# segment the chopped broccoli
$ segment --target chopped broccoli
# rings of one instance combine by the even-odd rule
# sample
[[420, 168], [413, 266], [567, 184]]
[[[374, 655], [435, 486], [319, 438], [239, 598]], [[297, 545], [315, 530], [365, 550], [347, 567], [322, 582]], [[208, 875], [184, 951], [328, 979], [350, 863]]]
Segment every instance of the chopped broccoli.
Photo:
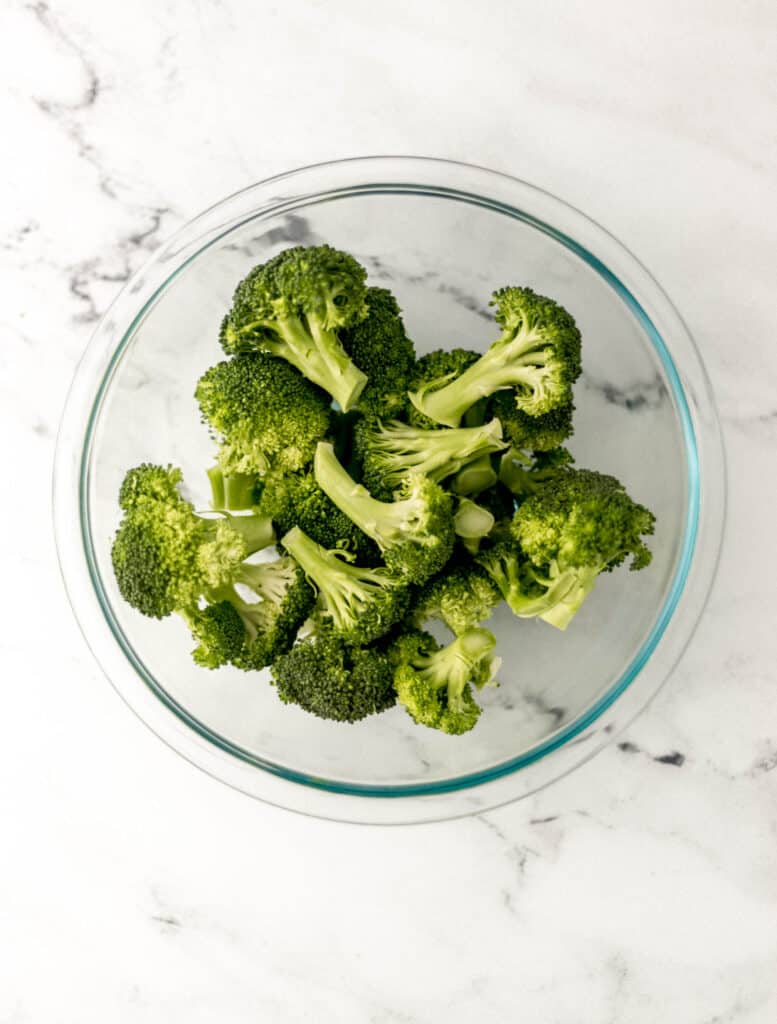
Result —
[[456, 427], [465, 413], [477, 400], [504, 388], [511, 388], [518, 408], [530, 415], [538, 416], [571, 402], [571, 386], [580, 374], [580, 334], [571, 315], [552, 300], [536, 294], [529, 288], [507, 287], [495, 292], [492, 304], [497, 306], [495, 317], [503, 333], [480, 358], [456, 377], [445, 376], [426, 382], [410, 395], [413, 405], [423, 414], [440, 423]]
[[398, 577], [384, 568], [365, 568], [350, 563], [342, 552], [325, 549], [313, 541], [297, 526], [282, 537], [282, 546], [295, 560], [317, 589], [320, 613], [324, 619], [330, 621], [335, 632], [349, 644], [364, 645], [384, 635], [405, 613], [409, 598], [408, 586]]
[[454, 735], [459, 735], [473, 729], [482, 711], [472, 695], [471, 684], [479, 688], [493, 682], [499, 661], [492, 654], [496, 639], [487, 629], [475, 628], [464, 632], [447, 646], [441, 648], [430, 634], [418, 631], [405, 633], [390, 650], [394, 664], [394, 684], [398, 699], [417, 723]]
[[242, 605], [241, 611], [249, 638], [238, 656], [232, 659], [234, 664], [241, 669], [263, 668], [292, 647], [298, 630], [313, 610], [315, 603], [315, 594], [304, 573], [291, 557], [285, 556], [271, 562], [242, 565], [237, 581], [248, 588], [261, 600]]
[[[457, 472], [450, 486], [454, 493], [467, 496], [475, 496], [493, 486], [498, 478], [494, 466], [494, 456], [490, 453], [484, 453], [467, 464]], [[466, 427], [473, 427], [480, 426], [485, 423], [487, 410], [487, 399], [481, 399], [465, 413], [461, 423]]]
[[213, 510], [226, 511], [239, 511], [251, 509], [256, 504], [260, 479], [254, 474], [234, 473], [226, 476], [219, 465], [215, 465], [206, 470], [211, 488], [211, 506]]
[[380, 560], [380, 553], [375, 543], [352, 522], [330, 499], [319, 486], [312, 471], [290, 474], [271, 473], [264, 480], [258, 506], [260, 512], [271, 518], [280, 537], [297, 525], [312, 539], [327, 549], [337, 548], [352, 553], [359, 564], [377, 565]]
[[246, 640], [246, 632], [244, 623], [235, 605], [224, 599], [214, 604], [181, 613], [198, 645], [192, 652], [193, 660], [202, 667], [214, 669], [231, 662], [240, 656]]
[[482, 426], [434, 429], [417, 428], [394, 420], [386, 425], [361, 423], [357, 431], [357, 444], [362, 460], [364, 485], [376, 496], [387, 497], [399, 488], [409, 473], [422, 474], [434, 481], [439, 482], [456, 473], [471, 462], [505, 448], [500, 421], [495, 419]]
[[539, 451], [529, 455], [512, 448], [505, 452], [500, 461], [499, 480], [501, 485], [518, 498], [526, 497], [544, 486], [558, 475], [564, 473], [574, 462], [574, 458], [566, 448], [562, 447], [546, 451]]
[[403, 414], [407, 406], [409, 381], [415, 362], [414, 344], [406, 335], [399, 307], [392, 293], [385, 288], [371, 287], [367, 289], [368, 316], [358, 324], [342, 332], [340, 336], [343, 347], [353, 361], [367, 376], [367, 383], [359, 398], [359, 408], [369, 415], [384, 419], [389, 419]]
[[458, 500], [454, 519], [454, 530], [458, 538], [460, 538], [466, 550], [473, 554], [478, 552], [481, 540], [489, 535], [495, 526], [495, 519], [493, 513], [487, 508], [465, 497]]
[[199, 380], [195, 392], [203, 417], [220, 439], [218, 461], [224, 475], [262, 476], [273, 467], [283, 470], [300, 470], [311, 462], [317, 442], [328, 434], [331, 422], [331, 404], [327, 393], [310, 383], [286, 362], [262, 352], [253, 352], [240, 355], [211, 367]]
[[[433, 386], [441, 386], [440, 382], [453, 381], [479, 360], [480, 356], [476, 351], [458, 348], [450, 350], [439, 349], [431, 351], [418, 359], [410, 378], [408, 399], [414, 392]], [[439, 428], [440, 424], [408, 401], [407, 417], [411, 425], [433, 429]], [[478, 402], [479, 408], [483, 414], [474, 425], [484, 422], [484, 410], [485, 402]]]
[[441, 569], [452, 553], [454, 538], [452, 515], [452, 499], [434, 482], [423, 476], [411, 475], [405, 478], [397, 501], [383, 502], [373, 498], [365, 488], [354, 481], [336, 459], [332, 446], [320, 441], [314, 460], [314, 471], [318, 484], [340, 510], [378, 545], [389, 568], [413, 583], [421, 583]]
[[489, 411], [491, 415], [499, 418], [502, 424], [505, 436], [516, 449], [535, 452], [552, 450], [562, 445], [573, 433], [573, 421], [574, 403], [570, 401], [540, 415], [531, 415], [516, 405], [515, 395], [511, 390], [498, 391], [490, 400]]
[[414, 627], [421, 628], [431, 617], [442, 621], [454, 634], [459, 635], [487, 620], [502, 598], [500, 591], [486, 572], [477, 565], [471, 562], [446, 567], [443, 572], [428, 581], [417, 593], [411, 608], [409, 618]]
[[287, 360], [309, 380], [329, 393], [345, 412], [356, 404], [367, 379], [347, 355], [340, 341], [339, 332], [359, 324], [368, 314], [365, 270], [354, 258], [327, 245], [287, 249], [264, 264], [254, 268], [236, 289], [231, 310], [222, 323], [220, 338], [222, 346], [228, 355], [258, 349]]
[[320, 624], [315, 631], [274, 662], [272, 675], [279, 697], [284, 703], [295, 704], [320, 718], [352, 723], [390, 708], [396, 701], [390, 662], [386, 652], [372, 648], [351, 648], [329, 628]]

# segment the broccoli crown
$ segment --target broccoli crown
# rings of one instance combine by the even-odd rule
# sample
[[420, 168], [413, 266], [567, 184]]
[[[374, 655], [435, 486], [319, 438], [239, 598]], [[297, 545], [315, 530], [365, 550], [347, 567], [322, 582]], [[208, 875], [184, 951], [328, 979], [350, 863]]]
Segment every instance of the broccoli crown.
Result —
[[466, 564], [449, 566], [441, 573], [426, 583], [417, 593], [410, 611], [410, 620], [414, 627], [419, 628], [431, 618], [440, 619], [454, 634], [459, 635], [487, 620], [502, 597], [500, 591], [485, 571], [473, 562]]
[[472, 729], [478, 720], [481, 710], [472, 693], [471, 683], [479, 688], [492, 682], [499, 662], [492, 655], [496, 639], [488, 630], [477, 628], [466, 631], [445, 647], [440, 647], [428, 633], [417, 631], [405, 633], [390, 650], [394, 667], [394, 685], [399, 701], [417, 723], [454, 735], [459, 735]]
[[490, 401], [489, 410], [492, 416], [496, 417], [501, 421], [505, 436], [515, 448], [526, 451], [547, 451], [557, 448], [573, 434], [573, 421], [574, 403], [570, 401], [538, 416], [531, 415], [518, 406], [513, 391], [503, 390], [493, 395]]
[[366, 298], [369, 309], [367, 318], [341, 333], [341, 341], [344, 349], [354, 362], [368, 377], [367, 383], [359, 399], [359, 408], [368, 414], [381, 418], [390, 418], [401, 415], [405, 411], [410, 377], [415, 363], [414, 343], [406, 336], [399, 306], [391, 292], [383, 288], [369, 287]]
[[410, 473], [422, 474], [434, 481], [439, 482], [456, 473], [468, 464], [505, 448], [500, 421], [495, 419], [488, 424], [462, 428], [424, 429], [393, 421], [387, 424], [360, 424], [356, 436], [357, 448], [361, 457], [364, 485], [377, 496], [390, 496]]
[[219, 465], [226, 474], [264, 474], [273, 466], [286, 470], [299, 470], [311, 461], [318, 441], [326, 435], [330, 427], [331, 405], [327, 394], [307, 380], [288, 363], [262, 352], [254, 352], [240, 355], [211, 367], [199, 380], [195, 393], [204, 419], [220, 437]]
[[146, 464], [129, 471], [119, 493], [125, 512], [112, 546], [112, 561], [119, 590], [126, 601], [145, 615], [161, 618], [177, 611], [184, 612], [196, 608], [201, 597], [207, 598], [216, 590], [234, 579], [243, 560], [253, 552], [274, 542], [271, 520], [259, 515], [205, 519], [196, 514], [192, 505], [179, 493], [180, 471]]
[[388, 656], [380, 650], [351, 648], [330, 628], [321, 624], [312, 635], [299, 642], [287, 653], [277, 659], [272, 666], [272, 675], [280, 699], [285, 703], [295, 704], [318, 717], [343, 722], [355, 722], [391, 707], [396, 701], [391, 667]]
[[374, 542], [364, 533], [335, 505], [318, 484], [312, 471], [290, 474], [271, 473], [264, 479], [258, 509], [273, 521], [280, 537], [297, 525], [312, 539], [327, 549], [339, 548], [355, 555], [359, 564], [376, 565], [380, 560], [380, 553]]
[[405, 613], [409, 598], [408, 587], [400, 578], [384, 568], [366, 568], [351, 564], [341, 552], [327, 550], [313, 541], [296, 526], [282, 538], [282, 545], [296, 561], [317, 589], [321, 617], [330, 622], [335, 632], [347, 642], [354, 645], [364, 645], [384, 635]]
[[197, 644], [191, 655], [195, 662], [202, 667], [214, 669], [233, 661], [239, 657], [245, 644], [246, 634], [244, 623], [234, 605], [227, 600], [223, 600], [185, 615], [185, 619]]
[[495, 318], [503, 333], [478, 360], [453, 379], [439, 379], [424, 383], [410, 395], [411, 402], [423, 414], [440, 423], [456, 427], [464, 414], [478, 400], [504, 388], [510, 388], [518, 408], [535, 417], [572, 402], [572, 385], [580, 373], [580, 334], [571, 315], [551, 299], [538, 295], [529, 288], [507, 287], [495, 292], [491, 303], [497, 307]]
[[357, 325], [368, 313], [365, 269], [352, 257], [327, 245], [289, 248], [262, 265], [255, 267], [237, 287], [230, 312], [222, 323], [220, 337], [222, 346], [229, 355], [258, 348], [288, 361], [312, 382], [327, 391], [345, 411], [356, 404], [367, 378], [353, 363], [342, 346], [338, 331]]
[[600, 571], [612, 569], [631, 555], [631, 569], [641, 569], [649, 564], [652, 555], [641, 537], [653, 534], [655, 518], [648, 509], [632, 500], [616, 478], [589, 470], [566, 469], [521, 504], [513, 519], [513, 534], [523, 552], [537, 568], [555, 562], [560, 568], [590, 566]]
[[[460, 376], [467, 369], [478, 361], [480, 357], [476, 351], [459, 348], [448, 350], [438, 349], [428, 353], [418, 359], [410, 376], [409, 389], [410, 395], [417, 391], [435, 390], [443, 387]], [[407, 418], [412, 425], [434, 429], [439, 427], [440, 423], [424, 413], [414, 403], [407, 406]], [[478, 423], [484, 422], [484, 417], [478, 417]]]
[[339, 463], [330, 444], [319, 442], [314, 460], [314, 470], [317, 482], [334, 503], [366, 534], [373, 539], [380, 549], [388, 568], [410, 582], [420, 584], [441, 569], [451, 555], [454, 541], [452, 498], [438, 484], [426, 477], [412, 474], [404, 478], [396, 501], [382, 502], [372, 497], [365, 487], [356, 483]]

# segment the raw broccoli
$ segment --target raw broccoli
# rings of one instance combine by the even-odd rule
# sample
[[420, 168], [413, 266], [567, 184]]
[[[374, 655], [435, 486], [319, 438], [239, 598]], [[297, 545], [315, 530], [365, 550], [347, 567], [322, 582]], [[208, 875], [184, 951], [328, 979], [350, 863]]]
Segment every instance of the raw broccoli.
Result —
[[211, 491], [211, 506], [213, 510], [224, 511], [238, 511], [251, 509], [257, 503], [260, 478], [255, 474], [232, 473], [226, 476], [219, 465], [214, 465], [207, 470]]
[[456, 473], [471, 462], [505, 448], [500, 421], [494, 418], [490, 423], [480, 426], [434, 429], [417, 428], [394, 420], [386, 425], [363, 423], [357, 428], [356, 441], [362, 463], [363, 481], [369, 491], [379, 497], [388, 497], [399, 488], [407, 475], [411, 473], [422, 474], [437, 483]]
[[495, 318], [503, 333], [478, 360], [453, 379], [444, 376], [426, 383], [410, 395], [412, 403], [421, 413], [442, 424], [457, 426], [465, 412], [479, 399], [504, 388], [511, 388], [518, 408], [530, 415], [539, 416], [571, 402], [571, 386], [580, 374], [580, 334], [571, 315], [552, 300], [536, 294], [529, 288], [507, 287], [495, 292], [492, 303], [497, 307]]
[[446, 647], [440, 647], [428, 633], [417, 631], [404, 634], [390, 650], [394, 666], [394, 685], [399, 701], [417, 723], [454, 735], [459, 735], [473, 729], [482, 711], [472, 695], [471, 683], [479, 688], [493, 682], [499, 662], [492, 654], [495, 644], [495, 637], [486, 629], [476, 628], [464, 632]]
[[477, 559], [497, 584], [514, 613], [523, 617], [537, 617], [562, 630], [566, 628], [593, 587], [598, 575], [617, 566], [631, 555], [631, 570], [642, 569], [650, 563], [651, 555], [642, 538], [653, 533], [655, 519], [648, 509], [634, 502], [615, 478], [592, 471], [570, 469], [558, 474], [519, 506], [512, 523], [513, 545], [505, 542]]
[[[447, 382], [455, 380], [467, 369], [479, 360], [480, 356], [476, 351], [458, 348], [450, 350], [438, 349], [428, 353], [418, 359], [410, 377], [408, 401], [406, 412], [411, 425], [433, 429], [439, 428], [440, 424], [409, 402], [409, 397], [415, 392], [434, 385], [441, 386], [439, 382]], [[484, 422], [485, 401], [478, 403], [483, 414], [473, 425]]]
[[328, 549], [338, 548], [353, 554], [359, 564], [376, 565], [380, 560], [380, 553], [375, 543], [352, 522], [330, 499], [319, 486], [311, 469], [301, 473], [286, 474], [272, 473], [263, 479], [261, 494], [257, 506], [259, 511], [272, 519], [279, 537], [298, 525], [310, 538]]
[[491, 399], [489, 405], [489, 414], [501, 420], [505, 436], [516, 449], [524, 451], [549, 451], [562, 445], [573, 433], [573, 421], [574, 403], [570, 401], [540, 415], [531, 415], [517, 406], [514, 392], [508, 390], [497, 392]]
[[495, 519], [493, 513], [487, 508], [465, 497], [458, 499], [454, 519], [454, 530], [457, 536], [462, 542], [467, 551], [473, 554], [478, 551], [482, 540], [491, 533], [495, 525]]
[[317, 442], [328, 434], [331, 421], [331, 401], [326, 393], [306, 380], [288, 363], [262, 352], [254, 352], [240, 355], [211, 367], [198, 381], [195, 394], [205, 422], [209, 424], [220, 442], [218, 463], [227, 479], [235, 475], [253, 477], [265, 475], [272, 467], [285, 471], [302, 469], [312, 460]]
[[459, 635], [487, 620], [502, 599], [500, 591], [486, 572], [477, 565], [471, 562], [446, 567], [443, 572], [431, 579], [417, 592], [409, 614], [409, 620], [415, 628], [421, 628], [431, 617], [442, 621], [454, 634]]
[[192, 652], [193, 660], [202, 667], [214, 669], [231, 662], [240, 656], [246, 641], [246, 630], [243, 620], [234, 605], [226, 600], [181, 613], [198, 645]]
[[318, 604], [321, 617], [330, 622], [335, 632], [349, 644], [364, 645], [384, 635], [405, 613], [409, 598], [408, 587], [401, 579], [384, 568], [365, 568], [350, 563], [341, 551], [327, 550], [313, 541], [297, 526], [282, 537], [283, 548], [292, 556], [318, 591]]
[[222, 323], [220, 338], [222, 346], [228, 355], [258, 349], [287, 360], [309, 380], [329, 393], [345, 412], [355, 405], [367, 379], [347, 355], [340, 341], [339, 332], [360, 323], [368, 314], [365, 270], [354, 258], [327, 245], [311, 247], [295, 247], [284, 251], [264, 264], [255, 267], [236, 289], [231, 310]]
[[372, 714], [381, 712], [396, 704], [392, 670], [387, 653], [375, 648], [351, 648], [329, 628], [320, 624], [313, 633], [298, 643], [286, 654], [277, 659], [272, 667], [272, 675], [279, 697], [284, 703], [295, 704], [318, 717], [343, 722], [356, 722]]
[[396, 501], [383, 502], [373, 498], [365, 488], [354, 481], [339, 463], [330, 444], [320, 441], [314, 460], [314, 470], [317, 482], [334, 503], [365, 533], [378, 545], [389, 568], [410, 582], [420, 584], [440, 569], [451, 555], [454, 541], [452, 499], [434, 482], [423, 476], [409, 475], [404, 481]]
[[358, 407], [369, 415], [384, 419], [389, 419], [403, 414], [408, 403], [409, 380], [415, 361], [414, 345], [406, 335], [399, 307], [392, 293], [385, 288], [371, 287], [367, 289], [368, 317], [359, 324], [340, 333], [342, 345], [355, 364], [367, 375], [367, 383], [359, 398]]
[[530, 455], [512, 448], [505, 452], [500, 461], [499, 478], [501, 486], [519, 498], [526, 497], [544, 486], [560, 474], [564, 473], [574, 462], [574, 458], [566, 448], [561, 447], [552, 450], [536, 452]]
[[[450, 485], [450, 489], [455, 493], [466, 496], [476, 496], [494, 485], [498, 478], [494, 465], [494, 456], [490, 453], [484, 453], [468, 463], [457, 472]], [[481, 399], [465, 413], [462, 422], [463, 426], [468, 427], [480, 426], [485, 423], [487, 408], [487, 399]]]
[[202, 596], [206, 598], [234, 580], [243, 561], [252, 553], [273, 543], [275, 539], [271, 521], [264, 515], [229, 516], [209, 519], [198, 516], [193, 507], [177, 490], [182, 478], [180, 469], [145, 464], [128, 471], [121, 488], [119, 502], [125, 513], [112, 546], [112, 561], [119, 590], [126, 601], [147, 616], [161, 618], [173, 613], [195, 610]]

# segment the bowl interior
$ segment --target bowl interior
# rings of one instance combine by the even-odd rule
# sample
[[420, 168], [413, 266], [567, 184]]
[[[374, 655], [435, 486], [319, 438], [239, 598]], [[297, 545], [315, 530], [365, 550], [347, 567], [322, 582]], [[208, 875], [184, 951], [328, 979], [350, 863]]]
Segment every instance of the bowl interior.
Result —
[[[110, 624], [148, 686], [207, 738], [238, 756], [301, 781], [391, 795], [417, 788], [442, 789], [528, 762], [556, 742], [570, 739], [611, 694], [629, 683], [648, 654], [687, 546], [689, 491], [694, 455], [683, 396], [660, 342], [632, 299], [583, 250], [513, 211], [493, 208], [468, 195], [387, 189], [307, 198], [290, 207], [243, 221], [178, 269], [136, 319], [124, 339], [95, 405], [85, 452], [82, 510], [88, 541], [93, 547], [95, 583]], [[482, 692], [484, 712], [474, 732], [454, 739], [414, 725], [401, 707], [353, 726], [327, 723], [280, 703], [266, 673], [246, 674], [227, 668], [208, 673], [191, 663], [189, 634], [179, 620], [150, 621], [122, 603], [110, 567], [110, 545], [118, 520], [117, 491], [126, 468], [144, 461], [180, 464], [194, 504], [206, 509], [209, 492], [205, 472], [214, 450], [192, 396], [198, 376], [221, 356], [216, 334], [236, 283], [253, 266], [291, 244], [325, 241], [352, 252], [367, 266], [372, 282], [386, 285], [396, 293], [419, 354], [438, 347], [464, 346], [483, 351], [496, 334], [487, 301], [493, 288], [519, 282], [558, 299], [576, 318], [584, 337], [584, 373], [576, 388], [576, 431], [570, 445], [578, 464], [614, 474], [657, 515], [653, 563], [647, 571], [632, 575], [624, 568], [602, 578], [569, 630], [563, 634], [542, 623], [515, 619], [503, 606], [491, 620], [503, 661], [499, 688]]]

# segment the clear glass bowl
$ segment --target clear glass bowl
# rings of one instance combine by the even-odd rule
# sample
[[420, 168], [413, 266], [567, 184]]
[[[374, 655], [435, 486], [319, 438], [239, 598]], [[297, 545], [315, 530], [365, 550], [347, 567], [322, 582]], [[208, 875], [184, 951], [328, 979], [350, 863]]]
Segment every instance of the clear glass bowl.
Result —
[[[383, 157], [343, 161], [306, 168], [257, 184], [217, 204], [179, 231], [123, 290], [97, 329], [76, 374], [61, 428], [55, 471], [55, 518], [60, 559], [67, 588], [87, 641], [120, 695], [157, 734], [197, 766], [253, 796], [305, 813], [359, 822], [414, 822], [472, 813], [523, 796], [554, 780], [592, 755], [653, 696], [686, 645], [701, 611], [716, 567], [724, 513], [724, 463], [715, 408], [701, 360], [678, 314], [652, 277], [614, 238], [582, 214], [536, 187], [481, 168], [429, 159]], [[356, 254], [376, 282], [396, 292], [419, 353], [441, 346], [485, 349], [496, 333], [487, 302], [494, 287], [519, 282], [556, 298], [575, 315], [584, 337], [584, 373], [576, 389], [576, 430], [571, 446], [579, 464], [612, 473], [657, 514], [653, 565], [639, 575], [620, 570], [603, 578], [565, 634], [538, 622], [516, 620], [504, 607], [492, 619], [503, 664], [500, 688], [483, 693], [484, 712], [473, 733], [451, 738], [415, 725], [400, 707], [351, 727], [323, 721], [280, 703], [265, 674], [199, 670], [190, 660], [190, 638], [179, 620], [150, 621], [121, 602], [108, 556], [118, 518], [117, 491], [126, 467], [145, 461], [180, 464], [195, 503], [208, 507], [207, 477], [212, 448], [192, 396], [198, 375], [219, 358], [218, 327], [237, 281], [253, 266], [292, 244], [324, 241]]]

